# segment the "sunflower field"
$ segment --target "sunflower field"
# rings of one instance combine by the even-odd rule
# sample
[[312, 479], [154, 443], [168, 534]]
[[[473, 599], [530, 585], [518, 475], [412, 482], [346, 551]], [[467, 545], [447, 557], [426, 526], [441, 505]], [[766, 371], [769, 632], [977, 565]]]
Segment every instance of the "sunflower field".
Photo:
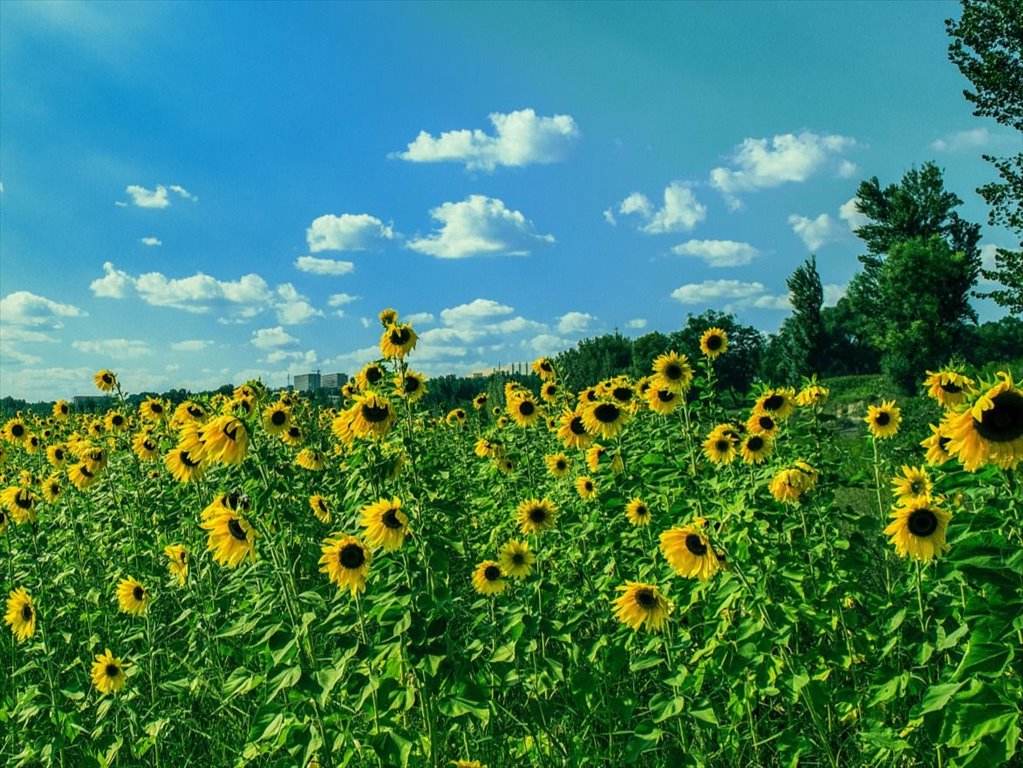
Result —
[[538, 389], [509, 382], [500, 403], [484, 394], [447, 413], [427, 413], [420, 401], [430, 382], [413, 369], [417, 333], [389, 309], [381, 314], [381, 355], [346, 385], [336, 409], [314, 409], [299, 394], [267, 392], [258, 382], [175, 406], [154, 398], [129, 408], [115, 371], [99, 371], [94, 384], [114, 398], [105, 415], [78, 414], [61, 400], [48, 418], [9, 413], [0, 441], [0, 531], [5, 619], [0, 678], [0, 763], [13, 766], [588, 766], [1019, 766], [1023, 693], [1023, 494], [1016, 468], [1023, 459], [1023, 393], [1008, 370], [983, 376], [955, 365], [920, 376], [932, 401], [922, 419], [904, 419], [899, 401], [879, 399], [842, 419], [828, 410], [828, 387], [809, 380], [802, 389], [762, 386], [738, 409], [715, 388], [715, 362], [729, 351], [726, 333], [710, 327], [697, 348], [662, 354], [641, 380], [618, 377], [566, 392], [551, 359], [535, 361]]

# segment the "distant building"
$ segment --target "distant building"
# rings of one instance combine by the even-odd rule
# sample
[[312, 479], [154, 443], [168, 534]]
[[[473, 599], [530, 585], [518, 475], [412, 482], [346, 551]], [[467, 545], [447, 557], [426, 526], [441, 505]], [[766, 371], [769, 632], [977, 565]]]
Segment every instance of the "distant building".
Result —
[[313, 373], [295, 375], [294, 382], [294, 389], [300, 392], [310, 392], [319, 390], [321, 387], [321, 375], [318, 371]]
[[340, 389], [348, 380], [348, 375], [344, 373], [330, 373], [328, 374], [322, 374], [320, 378], [320, 388], [325, 389]]
[[471, 378], [484, 378], [499, 374], [503, 374], [507, 375], [512, 374], [528, 374], [532, 372], [531, 363], [513, 363], [505, 365], [499, 364], [498, 366], [477, 371], [472, 372], [467, 375]]

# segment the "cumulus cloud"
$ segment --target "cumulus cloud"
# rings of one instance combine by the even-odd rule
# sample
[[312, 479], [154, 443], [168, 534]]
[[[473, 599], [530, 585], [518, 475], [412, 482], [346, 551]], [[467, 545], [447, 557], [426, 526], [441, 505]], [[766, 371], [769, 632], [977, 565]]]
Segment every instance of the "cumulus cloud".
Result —
[[780, 296], [769, 293], [761, 282], [747, 282], [736, 280], [715, 280], [686, 284], [676, 289], [670, 294], [672, 298], [684, 304], [713, 306], [727, 312], [746, 307], [752, 307], [768, 309], [787, 309], [789, 305], [787, 296]]
[[380, 247], [386, 241], [393, 240], [396, 236], [392, 226], [383, 224], [380, 219], [368, 214], [352, 214], [344, 213], [337, 216], [328, 214], [315, 218], [306, 232], [307, 245], [312, 253], [328, 250], [347, 251], [361, 251]]
[[850, 230], [853, 231], [867, 224], [869, 220], [866, 215], [860, 212], [858, 207], [859, 199], [855, 196], [839, 207], [839, 218], [846, 222]]
[[277, 326], [278, 327], [260, 329], [252, 331], [251, 344], [259, 349], [268, 350], [276, 349], [283, 347], [291, 346], [298, 343], [298, 339], [292, 336], [285, 331], [283, 327]]
[[530, 340], [529, 345], [532, 350], [540, 355], [553, 355], [566, 349], [574, 345], [571, 340], [547, 333], [541, 333]]
[[679, 255], [692, 256], [700, 258], [710, 266], [718, 268], [747, 265], [760, 255], [758, 250], [749, 243], [726, 240], [690, 240], [671, 248], [672, 253]]
[[121, 338], [84, 341], [73, 341], [71, 346], [78, 351], [99, 355], [103, 357], [119, 360], [124, 359], [132, 359], [149, 355], [153, 352], [147, 343], [141, 340], [132, 340]]
[[427, 312], [418, 312], [402, 317], [402, 321], [415, 325], [419, 325], [431, 323], [434, 321], [434, 314]]
[[144, 237], [139, 240], [143, 245], [152, 247], [153, 246], [162, 246], [162, 241], [155, 237]]
[[442, 310], [440, 314], [443, 323], [449, 326], [464, 327], [476, 325], [480, 323], [492, 321], [495, 317], [501, 317], [513, 314], [514, 309], [493, 300], [477, 298], [471, 302]]
[[788, 216], [788, 222], [794, 232], [803, 242], [810, 251], [816, 251], [826, 243], [840, 238], [840, 229], [827, 213], [823, 213], [813, 219], [795, 214]]
[[597, 318], [591, 314], [587, 313], [572, 311], [561, 316], [558, 320], [557, 331], [562, 334], [582, 333], [588, 330]]
[[169, 189], [181, 197], [196, 203], [198, 198], [180, 185], [170, 185]]
[[323, 314], [309, 303], [289, 282], [272, 289], [260, 275], [251, 273], [234, 280], [221, 280], [201, 272], [182, 278], [171, 278], [159, 272], [150, 272], [134, 277], [107, 262], [103, 266], [106, 275], [89, 284], [96, 297], [119, 299], [137, 296], [150, 305], [172, 308], [193, 313], [206, 313], [215, 309], [228, 312], [229, 316], [220, 320], [229, 323], [254, 317], [267, 309], [274, 309], [279, 323], [298, 324]]
[[87, 316], [87, 312], [73, 305], [61, 303], [26, 291], [15, 291], [0, 299], [0, 319], [5, 325], [24, 326], [43, 326], [55, 329], [63, 328], [63, 324], [60, 318]]
[[333, 307], [339, 307], [344, 306], [359, 299], [360, 297], [345, 293], [339, 293], [335, 294], [331, 294], [328, 298], [328, 306]]
[[353, 271], [355, 267], [354, 263], [349, 261], [341, 261], [310, 256], [301, 256], [296, 260], [295, 265], [299, 270], [308, 273], [326, 276], [342, 276]]
[[57, 342], [56, 338], [42, 331], [31, 330], [21, 327], [13, 327], [5, 325], [0, 325], [0, 341], [9, 342], [26, 342], [30, 343], [51, 342]]
[[657, 210], [649, 198], [638, 192], [631, 193], [618, 205], [618, 212], [623, 215], [635, 214], [644, 222], [638, 227], [643, 232], [654, 234], [689, 231], [706, 218], [706, 207], [697, 200], [690, 187], [685, 183], [676, 181], [668, 185], [664, 190], [662, 207]]
[[817, 134], [807, 130], [796, 135], [792, 133], [777, 135], [772, 138], [747, 138], [738, 146], [731, 159], [730, 166], [713, 168], [710, 175], [710, 183], [722, 193], [732, 209], [742, 207], [736, 193], [775, 187], [787, 182], [803, 182], [838, 156], [856, 145], [855, 139], [835, 134]]
[[572, 117], [568, 115], [538, 116], [533, 109], [525, 109], [505, 114], [495, 112], [488, 116], [495, 130], [493, 136], [479, 129], [443, 131], [438, 138], [423, 130], [407, 147], [406, 151], [390, 155], [403, 160], [420, 163], [451, 162], [461, 163], [469, 170], [493, 171], [499, 166], [519, 166], [551, 163], [563, 159], [572, 143], [580, 134]]
[[2, 359], [0, 359], [0, 366], [5, 366], [11, 362], [15, 362], [26, 366], [35, 365], [42, 362], [42, 358], [38, 356], [23, 352], [8, 342], [0, 339], [0, 355], [2, 355]]
[[440, 258], [456, 259], [485, 254], [526, 255], [538, 244], [555, 242], [552, 234], [540, 235], [535, 232], [533, 225], [521, 212], [508, 209], [501, 200], [480, 195], [472, 195], [461, 202], [448, 202], [430, 211], [430, 216], [442, 226], [432, 234], [409, 242], [408, 247], [415, 251]]
[[211, 346], [214, 342], [210, 340], [184, 340], [179, 342], [173, 342], [170, 347], [175, 351], [183, 352], [200, 351]]
[[316, 352], [312, 349], [304, 352], [294, 351], [275, 350], [269, 353], [261, 362], [265, 362], [269, 364], [279, 364], [283, 362], [287, 362], [293, 364], [300, 364], [307, 367], [315, 364], [318, 359]]
[[[125, 190], [126, 194], [131, 198], [131, 204], [137, 207], [160, 209], [168, 207], [171, 203], [168, 192], [172, 192], [182, 198], [195, 202], [199, 199], [193, 195], [180, 185], [170, 185], [169, 188], [161, 184], [154, 189], [149, 189], [139, 185], [128, 185]], [[128, 204], [123, 202], [116, 203], [122, 207]]]
[[626, 328], [631, 329], [644, 329], [647, 325], [647, 320], [644, 318], [634, 318], [626, 322]]
[[938, 152], [955, 152], [987, 146], [991, 141], [991, 136], [986, 126], [952, 133], [936, 140], [930, 145], [931, 149]]
[[840, 299], [845, 295], [847, 289], [847, 285], [829, 284], [822, 285], [823, 297], [823, 306], [828, 307], [835, 306]]

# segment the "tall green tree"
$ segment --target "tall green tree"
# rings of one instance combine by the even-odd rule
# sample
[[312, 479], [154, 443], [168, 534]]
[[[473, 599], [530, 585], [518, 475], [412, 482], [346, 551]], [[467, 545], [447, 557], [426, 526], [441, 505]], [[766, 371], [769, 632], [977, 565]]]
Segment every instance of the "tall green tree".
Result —
[[619, 332], [581, 340], [576, 347], [558, 354], [554, 362], [566, 385], [570, 390], [579, 391], [613, 375], [630, 372], [632, 365], [632, 342]]
[[823, 289], [819, 273], [816, 268], [816, 258], [812, 255], [789, 276], [786, 281], [793, 312], [783, 323], [778, 335], [784, 339], [782, 350], [782, 362], [788, 381], [797, 382], [800, 377], [823, 373], [825, 338], [822, 314], [823, 298]]
[[[963, 90], [964, 97], [974, 106], [974, 115], [988, 117], [1019, 132], [1023, 132], [1023, 5], [1017, 0], [962, 0], [963, 12], [959, 19], [946, 19], [946, 28], [950, 36], [949, 57], [973, 86], [974, 90]], [[977, 190], [989, 207], [989, 223], [993, 226], [1003, 226], [1015, 232], [1023, 248], [1023, 152], [1008, 157], [982, 156], [996, 168], [1001, 181], [983, 185]], [[1012, 312], [1023, 313], [1023, 252], [999, 248], [996, 252], [994, 269], [983, 269], [984, 278], [1002, 283], [1003, 288], [975, 294], [981, 297], [989, 297]]]

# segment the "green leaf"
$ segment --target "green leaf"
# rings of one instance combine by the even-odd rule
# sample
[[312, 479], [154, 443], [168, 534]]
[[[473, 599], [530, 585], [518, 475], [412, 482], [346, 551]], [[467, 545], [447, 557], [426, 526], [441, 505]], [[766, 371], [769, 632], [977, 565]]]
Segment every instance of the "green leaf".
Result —
[[270, 681], [270, 691], [267, 695], [267, 700], [273, 699], [279, 691], [293, 687], [298, 682], [302, 675], [302, 670], [300, 666], [295, 666], [283, 670], [275, 678]]
[[926, 690], [921, 701], [911, 712], [911, 718], [916, 718], [928, 713], [940, 711], [965, 683], [961, 682], [948, 684], [932, 685]]
[[1008, 644], [980, 643], [971, 640], [966, 653], [955, 674], [957, 678], [962, 679], [979, 675], [1001, 675], [1013, 657], [1013, 646]]

